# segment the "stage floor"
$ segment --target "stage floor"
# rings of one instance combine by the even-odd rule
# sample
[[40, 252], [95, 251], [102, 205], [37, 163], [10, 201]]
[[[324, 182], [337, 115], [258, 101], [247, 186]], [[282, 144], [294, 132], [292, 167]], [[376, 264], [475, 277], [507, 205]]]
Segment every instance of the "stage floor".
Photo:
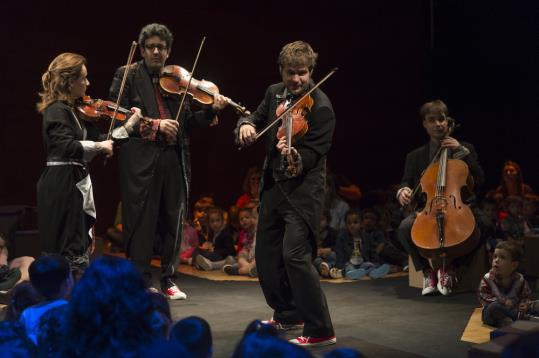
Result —
[[[400, 277], [336, 284], [321, 282], [327, 298], [338, 341], [337, 346], [354, 347], [368, 357], [466, 357], [470, 343], [462, 342], [461, 336], [475, 308], [479, 306], [475, 293], [460, 294], [450, 297], [422, 297], [418, 289], [408, 287], [408, 277]], [[255, 319], [268, 319], [272, 313], [266, 304], [258, 283], [254, 281], [215, 281], [180, 273], [179, 284], [189, 297], [186, 301], [170, 301], [173, 319], [177, 320], [192, 315], [197, 315], [206, 319], [211, 325], [214, 342], [214, 357], [229, 357], [247, 324]], [[312, 351], [320, 357], [324, 349], [316, 349]], [[288, 333], [285, 338], [293, 338], [295, 333]]]

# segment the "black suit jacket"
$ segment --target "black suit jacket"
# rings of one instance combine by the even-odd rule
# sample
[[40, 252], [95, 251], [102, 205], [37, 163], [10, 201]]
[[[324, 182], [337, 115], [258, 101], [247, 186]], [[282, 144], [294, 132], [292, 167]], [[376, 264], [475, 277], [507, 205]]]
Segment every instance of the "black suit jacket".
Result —
[[[266, 150], [266, 156], [263, 168], [264, 172], [261, 188], [261, 198], [264, 205], [277, 205], [282, 198], [277, 196], [263, 197], [264, 192], [277, 185], [283, 195], [306, 221], [315, 239], [319, 234], [319, 227], [324, 197], [326, 156], [331, 146], [335, 123], [335, 115], [330, 100], [320, 89], [316, 89], [311, 95], [315, 103], [306, 119], [309, 127], [306, 135], [293, 144], [302, 157], [303, 171], [297, 178], [285, 178], [276, 171], [282, 157], [276, 148], [277, 141], [276, 136], [278, 125], [276, 125], [265, 134]], [[268, 87], [264, 99], [253, 114], [246, 118], [241, 118], [238, 122], [238, 128], [247, 122], [255, 126], [257, 133], [276, 118], [276, 109], [280, 101], [279, 96], [285, 92], [285, 84], [279, 83]]]
[[[144, 207], [148, 192], [162, 144], [140, 138], [138, 127], [136, 125], [131, 136], [120, 148], [120, 176], [122, 184], [122, 213], [125, 237], [129, 238], [131, 234], [130, 228], [134, 227]], [[148, 71], [142, 61], [130, 65], [129, 71], [121, 101], [121, 106], [126, 108], [137, 107], [141, 109], [143, 115], [152, 118], [160, 118], [159, 111], [155, 95], [155, 87]], [[183, 181], [187, 203], [191, 177], [190, 164], [189, 142], [188, 133], [193, 127], [208, 127], [215, 113], [210, 110], [192, 112], [187, 100], [180, 120], [180, 129], [177, 142], [179, 147], [179, 161], [182, 167]], [[114, 102], [118, 97], [119, 91], [126, 66], [121, 66], [115, 73], [110, 89], [110, 97]], [[170, 96], [162, 98], [173, 120], [179, 108], [179, 98]]]

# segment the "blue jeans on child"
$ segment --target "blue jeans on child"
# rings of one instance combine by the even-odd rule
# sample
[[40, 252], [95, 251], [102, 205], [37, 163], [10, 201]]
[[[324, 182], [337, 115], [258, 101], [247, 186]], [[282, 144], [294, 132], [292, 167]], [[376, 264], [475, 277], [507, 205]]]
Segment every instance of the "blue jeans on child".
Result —
[[371, 262], [363, 262], [359, 265], [355, 265], [349, 262], [345, 264], [344, 273], [345, 278], [354, 280], [358, 280], [364, 276], [368, 274], [371, 278], [376, 279], [380, 278], [384, 276], [389, 272], [390, 266], [387, 264], [378, 265]]

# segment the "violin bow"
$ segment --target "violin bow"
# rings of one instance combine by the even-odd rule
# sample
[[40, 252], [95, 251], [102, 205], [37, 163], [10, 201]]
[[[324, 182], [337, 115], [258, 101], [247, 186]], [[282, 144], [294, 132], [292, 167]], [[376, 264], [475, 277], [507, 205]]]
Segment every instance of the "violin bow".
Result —
[[177, 114], [175, 119], [178, 123], [179, 122], [179, 118], [181, 111], [182, 111], [186, 96], [193, 78], [193, 75], [195, 71], [201, 51], [205, 42], [206, 38], [205, 36], [204, 36], [199, 47], [194, 63], [192, 69], [186, 89], [183, 94]]
[[125, 69], [122, 80], [116, 103], [107, 136], [107, 140], [110, 140], [112, 136], [112, 131], [114, 127], [116, 121], [116, 117], [121, 100], [124, 90], [129, 68], [132, 62], [137, 45], [137, 41], [133, 41], [131, 45], [130, 51], [128, 57], [127, 63]]
[[300, 98], [280, 115], [276, 118], [262, 130], [257, 134], [255, 140], [256, 140], [266, 132], [277, 123], [281, 119], [286, 115], [290, 113], [296, 106], [299, 103], [308, 96], [335, 73], [339, 68], [335, 67], [321, 80]]

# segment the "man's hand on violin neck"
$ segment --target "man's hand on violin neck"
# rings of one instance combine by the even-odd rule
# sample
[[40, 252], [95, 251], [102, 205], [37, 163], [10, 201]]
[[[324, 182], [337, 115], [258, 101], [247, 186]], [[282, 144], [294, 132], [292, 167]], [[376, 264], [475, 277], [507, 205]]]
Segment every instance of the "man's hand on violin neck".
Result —
[[230, 98], [223, 96], [219, 94], [215, 94], [214, 97], [214, 102], [212, 106], [212, 109], [215, 111], [219, 111], [226, 107], [226, 106], [230, 104]]
[[276, 145], [276, 147], [282, 155], [286, 155], [290, 153], [286, 144], [286, 137], [283, 136], [278, 142]]
[[170, 119], [163, 119], [160, 121], [159, 128], [159, 132], [165, 136], [168, 137], [174, 137], [177, 135], [178, 131], [179, 124], [177, 121]]
[[254, 127], [248, 124], [245, 124], [240, 127], [239, 132], [239, 140], [241, 145], [249, 145], [253, 143], [256, 139], [256, 131]]

